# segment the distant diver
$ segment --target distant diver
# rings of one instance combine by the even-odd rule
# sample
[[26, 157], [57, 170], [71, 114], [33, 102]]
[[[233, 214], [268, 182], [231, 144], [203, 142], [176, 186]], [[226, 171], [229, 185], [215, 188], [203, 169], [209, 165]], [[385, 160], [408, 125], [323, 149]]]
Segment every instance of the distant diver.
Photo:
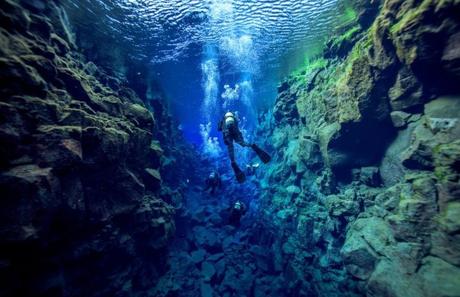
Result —
[[204, 191], [207, 191], [211, 189], [210, 193], [213, 195], [215, 194], [216, 189], [220, 188], [222, 187], [222, 183], [221, 178], [218, 172], [214, 171], [210, 173], [210, 175], [206, 178], [205, 183], [206, 185]]
[[235, 227], [239, 227], [241, 218], [246, 212], [247, 210], [246, 206], [242, 201], [238, 200], [230, 207], [229, 212], [229, 224], [233, 225]]
[[255, 175], [256, 171], [256, 169], [261, 165], [258, 163], [251, 163], [246, 165], [246, 175], [252, 176]]
[[224, 116], [219, 122], [218, 126], [218, 130], [222, 132], [225, 145], [227, 146], [228, 152], [232, 167], [234, 171], [236, 178], [239, 183], [243, 183], [245, 180], [245, 175], [238, 166], [235, 160], [234, 151], [234, 146], [233, 141], [244, 147], [251, 147], [261, 160], [264, 163], [268, 163], [271, 158], [269, 154], [258, 147], [255, 143], [251, 144], [247, 143], [244, 139], [242, 134], [238, 127], [238, 120], [232, 112], [227, 112]]

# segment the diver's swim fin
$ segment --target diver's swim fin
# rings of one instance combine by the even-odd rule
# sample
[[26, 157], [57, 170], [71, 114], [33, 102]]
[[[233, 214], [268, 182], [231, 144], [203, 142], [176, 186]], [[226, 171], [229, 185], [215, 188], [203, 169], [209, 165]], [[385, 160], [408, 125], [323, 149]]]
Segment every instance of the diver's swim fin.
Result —
[[245, 175], [234, 161], [233, 163], [232, 161], [231, 165], [234, 172], [237, 180], [239, 183], [243, 183], [244, 182], [246, 178]]
[[252, 144], [251, 146], [254, 151], [258, 156], [263, 163], [267, 163], [270, 162], [271, 158], [270, 155], [255, 144]]

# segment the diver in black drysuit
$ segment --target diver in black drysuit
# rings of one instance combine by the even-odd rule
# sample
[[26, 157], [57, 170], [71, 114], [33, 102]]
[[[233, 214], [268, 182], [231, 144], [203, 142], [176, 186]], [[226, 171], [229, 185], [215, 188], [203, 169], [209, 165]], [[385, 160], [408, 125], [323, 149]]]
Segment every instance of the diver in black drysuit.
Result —
[[233, 170], [234, 170], [237, 181], [241, 183], [245, 181], [245, 175], [238, 166], [235, 160], [234, 150], [234, 146], [233, 141], [244, 147], [251, 147], [257, 155], [258, 155], [262, 162], [267, 163], [270, 161], [271, 157], [264, 151], [258, 147], [255, 143], [251, 144], [247, 143], [244, 139], [242, 134], [238, 127], [238, 121], [232, 112], [227, 112], [224, 116], [219, 122], [218, 126], [218, 130], [222, 132], [225, 145], [227, 146], [229, 156]]
[[259, 166], [259, 163], [251, 163], [246, 165], [246, 175], [250, 176], [254, 176], [256, 174], [256, 170]]
[[214, 195], [217, 188], [221, 188], [222, 186], [222, 182], [219, 174], [215, 171], [214, 171], [210, 173], [210, 175], [206, 178], [205, 183], [206, 185], [204, 191], [209, 191], [207, 190], [211, 189], [210, 193], [213, 195]]
[[234, 226], [235, 227], [239, 227], [241, 218], [246, 212], [247, 210], [246, 206], [242, 201], [238, 200], [230, 207], [229, 212], [229, 224]]

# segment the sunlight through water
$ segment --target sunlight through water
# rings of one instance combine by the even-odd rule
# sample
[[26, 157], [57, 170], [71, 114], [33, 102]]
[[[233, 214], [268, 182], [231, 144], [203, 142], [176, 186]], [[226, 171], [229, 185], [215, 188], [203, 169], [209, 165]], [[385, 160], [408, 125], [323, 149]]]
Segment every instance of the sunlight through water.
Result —
[[[182, 121], [186, 133], [198, 134], [204, 151], [211, 155], [217, 155], [220, 149], [216, 142], [217, 132], [215, 128], [217, 120], [224, 112], [231, 110], [237, 112], [244, 130], [250, 136], [257, 124], [257, 111], [268, 102], [273, 102], [276, 91], [274, 81], [279, 81], [282, 72], [283, 63], [296, 60], [315, 52], [325, 41], [334, 25], [338, 11], [338, 0], [248, 0], [215, 0], [197, 1], [175, 0], [162, 1], [156, 0], [105, 0], [89, 1], [65, 0], [65, 5], [74, 22], [91, 34], [112, 33], [107, 38], [121, 43], [129, 58], [149, 62], [154, 77], [165, 87], [173, 110]], [[192, 115], [186, 110], [187, 106], [199, 107], [199, 116]], [[180, 80], [184, 82], [182, 87], [167, 87], [172, 80]], [[121, 64], [120, 71], [127, 69]]]

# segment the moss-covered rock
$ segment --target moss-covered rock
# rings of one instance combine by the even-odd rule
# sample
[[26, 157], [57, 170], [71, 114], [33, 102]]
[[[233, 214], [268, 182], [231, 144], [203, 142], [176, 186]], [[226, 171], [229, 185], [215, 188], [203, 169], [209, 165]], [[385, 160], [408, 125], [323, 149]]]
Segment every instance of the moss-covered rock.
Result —
[[[0, 294], [11, 296], [52, 295], [115, 295], [128, 288], [134, 291], [141, 291], [155, 283], [159, 274], [165, 267], [165, 249], [174, 231], [173, 208], [159, 198], [160, 186], [159, 179], [161, 148], [151, 145], [154, 120], [152, 115], [133, 91], [122, 87], [119, 80], [106, 74], [78, 53], [69, 30], [58, 16], [62, 12], [54, 1], [19, 1], [7, 0], [0, 3], [0, 15], [3, 21], [0, 30], [0, 86], [2, 98], [0, 104], [0, 188], [2, 194], [0, 244], [2, 251], [0, 272], [4, 277]], [[149, 179], [145, 168], [154, 173]]]
[[[279, 98], [285, 111], [294, 100], [300, 121], [285, 125], [290, 113], [277, 113], [277, 127], [268, 126], [268, 142], [276, 143], [277, 155], [264, 178], [277, 186], [261, 196], [266, 217], [289, 213], [285, 220], [273, 220], [274, 228], [291, 234], [277, 241], [287, 251], [281, 259], [289, 268], [289, 277], [306, 286], [303, 277], [308, 276], [311, 282], [317, 283], [316, 295], [336, 296], [318, 275], [328, 277], [336, 285], [347, 287], [346, 294], [360, 292], [375, 296], [450, 296], [460, 288], [453, 276], [458, 274], [459, 248], [458, 225], [455, 219], [459, 194], [459, 168], [458, 124], [460, 119], [457, 95], [459, 91], [456, 76], [458, 72], [457, 55], [453, 48], [457, 42], [459, 1], [414, 1], [388, 0], [384, 1], [356, 1], [356, 6], [348, 5], [343, 17], [343, 24], [328, 43], [320, 63], [313, 60], [283, 83]], [[372, 20], [366, 23], [359, 18], [360, 7], [374, 7]], [[315, 260], [305, 260], [309, 264], [299, 267], [295, 255], [311, 254]], [[300, 185], [301, 193], [295, 198], [285, 190], [293, 184]], [[365, 178], [366, 170], [377, 173], [375, 178]], [[437, 273], [450, 275], [441, 281], [435, 277]], [[288, 228], [290, 220], [299, 227], [296, 231]], [[287, 101], [285, 94], [296, 94]], [[321, 63], [320, 69], [310, 66]], [[342, 274], [344, 267], [350, 275]], [[304, 236], [306, 229], [311, 236]]]

